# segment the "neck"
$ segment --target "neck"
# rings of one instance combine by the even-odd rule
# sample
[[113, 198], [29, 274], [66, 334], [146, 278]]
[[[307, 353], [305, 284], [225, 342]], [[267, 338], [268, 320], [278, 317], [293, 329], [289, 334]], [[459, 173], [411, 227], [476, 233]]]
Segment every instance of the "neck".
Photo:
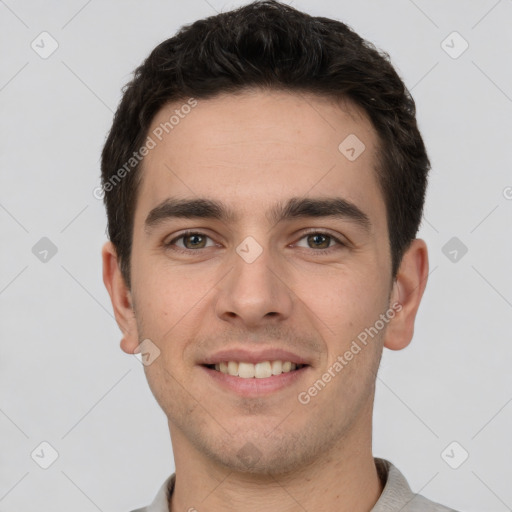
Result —
[[169, 424], [176, 467], [176, 482], [169, 510], [173, 512], [180, 510], [207, 510], [211, 512], [234, 512], [243, 508], [245, 512], [258, 512], [272, 509], [287, 512], [302, 512], [306, 510], [334, 510], [338, 512], [371, 511], [380, 496], [383, 487], [379, 478], [371, 450], [371, 420], [364, 425], [354, 425], [354, 435], [349, 435], [308, 465], [286, 474], [266, 475], [236, 472], [217, 464], [194, 448], [180, 430]]

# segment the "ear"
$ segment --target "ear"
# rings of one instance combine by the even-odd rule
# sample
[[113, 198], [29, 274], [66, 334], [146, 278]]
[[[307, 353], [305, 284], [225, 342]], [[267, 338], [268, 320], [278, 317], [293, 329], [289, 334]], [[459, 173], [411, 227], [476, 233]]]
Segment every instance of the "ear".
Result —
[[405, 253], [392, 288], [390, 307], [396, 304], [396, 314], [387, 327], [384, 338], [384, 347], [393, 350], [399, 350], [404, 348], [411, 342], [414, 332], [414, 322], [426, 285], [428, 277], [428, 252], [426, 244], [422, 239], [414, 239]]
[[120, 345], [123, 351], [132, 355], [139, 344], [137, 326], [134, 313], [131, 293], [126, 284], [121, 271], [115, 247], [110, 241], [105, 243], [102, 249], [103, 273], [103, 281], [110, 296], [116, 320], [119, 327], [123, 334]]

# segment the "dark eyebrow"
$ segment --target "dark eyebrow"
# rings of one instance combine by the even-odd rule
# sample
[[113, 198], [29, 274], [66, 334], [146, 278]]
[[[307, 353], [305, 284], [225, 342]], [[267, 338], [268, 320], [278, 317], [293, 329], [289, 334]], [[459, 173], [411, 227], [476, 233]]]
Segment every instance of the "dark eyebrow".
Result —
[[283, 206], [281, 202], [274, 206], [267, 215], [268, 220], [276, 224], [283, 220], [289, 220], [295, 218], [318, 218], [331, 217], [354, 222], [366, 231], [370, 233], [372, 225], [368, 215], [353, 203], [345, 199], [339, 197], [327, 198], [301, 198], [295, 197], [288, 200]]
[[145, 226], [146, 230], [151, 228], [167, 219], [176, 218], [201, 219], [199, 218], [210, 219], [217, 219], [225, 222], [234, 221], [235, 217], [223, 204], [217, 201], [208, 199], [182, 199], [168, 198], [150, 211], [145, 221]]
[[[316, 218], [331, 217], [352, 221], [368, 232], [371, 230], [371, 222], [368, 216], [352, 202], [339, 197], [327, 198], [308, 198], [292, 197], [285, 204], [279, 203], [273, 206], [266, 216], [269, 221], [274, 225], [282, 221], [297, 218]], [[222, 203], [211, 199], [184, 199], [168, 198], [151, 210], [145, 221], [146, 231], [167, 219], [176, 218], [201, 219], [215, 219], [224, 222], [233, 222], [237, 220], [237, 216]]]

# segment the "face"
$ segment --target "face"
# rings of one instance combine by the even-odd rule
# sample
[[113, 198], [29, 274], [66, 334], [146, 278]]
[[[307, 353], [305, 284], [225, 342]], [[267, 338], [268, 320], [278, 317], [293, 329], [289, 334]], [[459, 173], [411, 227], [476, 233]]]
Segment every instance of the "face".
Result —
[[[180, 437], [180, 447], [233, 470], [280, 473], [313, 461], [351, 439], [352, 446], [370, 433], [374, 382], [386, 334], [399, 312], [389, 313], [398, 291], [391, 278], [391, 259], [384, 201], [376, 179], [377, 135], [367, 118], [351, 104], [339, 104], [315, 96], [280, 92], [254, 91], [202, 100], [167, 133], [158, 130], [182, 104], [173, 104], [159, 111], [148, 133], [157, 143], [145, 158], [135, 215], [131, 261], [132, 290], [126, 292], [133, 316], [115, 312], [125, 333], [121, 347], [130, 354], [146, 338], [161, 352], [145, 371], [152, 392], [168, 418], [172, 438]], [[339, 146], [349, 135], [351, 144]]]

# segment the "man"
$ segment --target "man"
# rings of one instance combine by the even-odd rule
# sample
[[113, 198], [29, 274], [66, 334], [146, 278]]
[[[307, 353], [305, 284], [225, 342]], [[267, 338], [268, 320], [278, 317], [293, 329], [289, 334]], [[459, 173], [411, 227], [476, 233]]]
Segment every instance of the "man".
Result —
[[411, 492], [403, 475], [389, 462], [372, 456], [372, 413], [376, 377], [383, 348], [404, 349], [413, 337], [414, 320], [428, 279], [427, 244], [415, 238], [422, 214], [429, 162], [416, 122], [414, 102], [386, 57], [339, 21], [309, 16], [276, 1], [264, 1], [198, 21], [156, 47], [126, 87], [102, 154], [102, 175], [110, 241], [103, 248], [104, 278], [123, 337], [121, 347], [127, 353], [141, 352], [150, 389], [167, 416], [177, 471], [166, 480], [148, 511], [316, 511], [443, 511], [447, 509]]

